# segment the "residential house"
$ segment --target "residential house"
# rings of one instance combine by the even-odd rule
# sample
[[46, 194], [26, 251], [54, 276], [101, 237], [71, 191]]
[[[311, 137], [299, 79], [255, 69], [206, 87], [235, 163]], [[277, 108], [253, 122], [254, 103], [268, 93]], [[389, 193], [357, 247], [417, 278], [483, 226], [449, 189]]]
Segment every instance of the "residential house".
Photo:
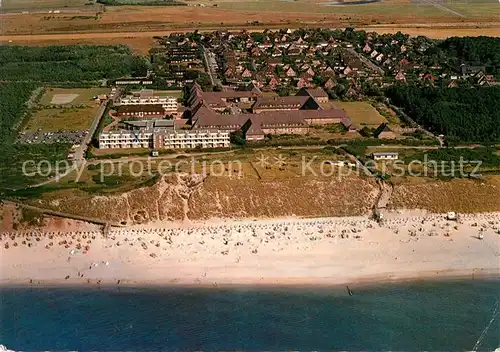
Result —
[[335, 87], [336, 85], [335, 81], [331, 78], [330, 78], [325, 82], [324, 87], [326, 89], [331, 89]]
[[375, 130], [374, 135], [374, 137], [381, 139], [394, 139], [397, 137], [395, 133], [391, 130], [387, 124], [388, 123], [383, 123]]
[[406, 79], [404, 71], [400, 70], [399, 70], [397, 74], [395, 75], [395, 79], [398, 81], [405, 81]]
[[297, 74], [291, 67], [287, 69], [285, 73], [287, 77], [296, 77]]

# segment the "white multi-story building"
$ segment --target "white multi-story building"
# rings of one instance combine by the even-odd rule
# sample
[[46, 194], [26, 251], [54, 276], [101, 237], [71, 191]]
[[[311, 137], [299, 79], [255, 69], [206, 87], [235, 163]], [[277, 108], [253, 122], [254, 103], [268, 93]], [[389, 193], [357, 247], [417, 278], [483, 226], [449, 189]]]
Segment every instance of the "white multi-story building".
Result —
[[127, 96], [120, 99], [120, 105], [144, 105], [161, 104], [165, 110], [167, 115], [177, 115], [178, 109], [178, 105], [176, 97], [163, 97], [153, 96], [143, 97], [131, 96]]
[[228, 131], [208, 130], [190, 130], [188, 131], [167, 131], [154, 134], [153, 147], [156, 149], [181, 149], [204, 148], [213, 148], [230, 147], [230, 137]]
[[230, 139], [229, 132], [225, 131], [201, 130], [177, 131], [165, 128], [156, 128], [152, 129], [124, 130], [105, 132], [101, 133], [99, 137], [99, 148], [107, 149], [112, 148], [143, 148], [166, 149], [181, 149], [204, 148], [221, 148], [230, 146]]
[[153, 134], [153, 130], [120, 130], [116, 131], [104, 132], [99, 135], [99, 148], [107, 149], [114, 148], [149, 148], [152, 146]]

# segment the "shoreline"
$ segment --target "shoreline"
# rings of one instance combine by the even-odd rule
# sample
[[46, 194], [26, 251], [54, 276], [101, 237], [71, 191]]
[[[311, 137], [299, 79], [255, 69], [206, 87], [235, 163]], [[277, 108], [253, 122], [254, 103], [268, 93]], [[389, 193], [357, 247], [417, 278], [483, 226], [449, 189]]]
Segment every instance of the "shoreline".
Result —
[[98, 231], [54, 232], [27, 231], [23, 233], [0, 235], [0, 287], [14, 286], [33, 287], [53, 286], [62, 287], [153, 287], [220, 288], [243, 287], [267, 288], [292, 287], [338, 287], [348, 285], [357, 287], [413, 281], [495, 278], [500, 278], [500, 213], [463, 214], [458, 222], [447, 220], [443, 214], [431, 214], [421, 211], [387, 212], [387, 217], [381, 225], [365, 216], [328, 218], [297, 218], [232, 220], [221, 219], [192, 223], [152, 223], [111, 230], [107, 238], [102, 237]]
[[5, 282], [5, 281], [0, 282], [0, 289], [57, 289], [61, 288], [76, 289], [82, 289], [107, 290], [114, 289], [118, 290], [123, 289], [183, 289], [224, 290], [238, 289], [252, 290], [311, 289], [320, 289], [345, 290], [347, 285], [355, 289], [366, 288], [372, 288], [386, 285], [390, 285], [443, 282], [482, 281], [495, 281], [500, 280], [500, 270], [497, 268], [478, 268], [471, 271], [447, 270], [444, 272], [429, 272], [395, 278], [391, 278], [394, 274], [382, 274], [372, 277], [359, 278], [353, 281], [330, 283], [326, 283], [323, 281], [315, 281], [307, 282], [303, 278], [298, 282], [266, 283], [261, 282], [249, 283], [236, 283], [230, 284], [222, 282], [216, 285], [210, 284], [206, 284], [159, 282], [143, 281], [145, 282], [125, 282], [118, 284], [120, 285], [108, 283], [99, 284], [74, 281], [60, 280], [51, 280], [38, 283], [29, 283], [14, 280]]

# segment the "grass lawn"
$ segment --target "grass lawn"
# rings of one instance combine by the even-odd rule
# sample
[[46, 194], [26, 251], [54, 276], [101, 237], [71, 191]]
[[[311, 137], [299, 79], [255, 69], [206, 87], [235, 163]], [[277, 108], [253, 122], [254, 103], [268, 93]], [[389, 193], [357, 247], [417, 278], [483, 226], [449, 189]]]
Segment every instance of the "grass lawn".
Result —
[[72, 95], [76, 97], [68, 103], [72, 105], [87, 104], [93, 106], [95, 105], [92, 98], [101, 94], [109, 94], [110, 90], [107, 88], [79, 88], [75, 89], [53, 88], [47, 88], [39, 103], [42, 105], [57, 105], [51, 101], [56, 96], [62, 97], [65, 95]]
[[95, 105], [94, 107], [82, 108], [49, 109], [34, 110], [31, 117], [27, 123], [24, 130], [30, 132], [36, 132], [39, 128], [43, 132], [74, 131], [88, 130], [91, 125], [99, 106]]
[[345, 110], [348, 115], [351, 119], [353, 123], [359, 126], [378, 127], [381, 123], [388, 122], [386, 118], [379, 113], [373, 106], [368, 103], [364, 102], [344, 102], [336, 101], [332, 104]]
[[154, 91], [154, 95], [157, 96], [164, 97], [169, 96], [181, 99], [183, 98], [183, 92], [180, 90], [157, 90], [159, 91]]
[[147, 148], [116, 148], [104, 149], [94, 148], [91, 153], [97, 156], [113, 155], [117, 155], [119, 154], [124, 156], [125, 157], [130, 154], [136, 154], [143, 153], [147, 155], [151, 151]]

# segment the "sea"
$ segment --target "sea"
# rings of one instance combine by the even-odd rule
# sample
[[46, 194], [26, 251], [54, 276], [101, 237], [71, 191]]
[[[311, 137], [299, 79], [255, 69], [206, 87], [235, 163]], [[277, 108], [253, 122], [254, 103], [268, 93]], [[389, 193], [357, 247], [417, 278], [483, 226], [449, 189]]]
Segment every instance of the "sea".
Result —
[[469, 351], [493, 351], [500, 346], [500, 281], [496, 279], [476, 280], [424, 281], [368, 286], [350, 286], [352, 296], [345, 287], [241, 287], [233, 288], [125, 287], [79, 288], [23, 287], [0, 287], [0, 343], [9, 349], [19, 351], [217, 351], [221, 350], [258, 351]]

